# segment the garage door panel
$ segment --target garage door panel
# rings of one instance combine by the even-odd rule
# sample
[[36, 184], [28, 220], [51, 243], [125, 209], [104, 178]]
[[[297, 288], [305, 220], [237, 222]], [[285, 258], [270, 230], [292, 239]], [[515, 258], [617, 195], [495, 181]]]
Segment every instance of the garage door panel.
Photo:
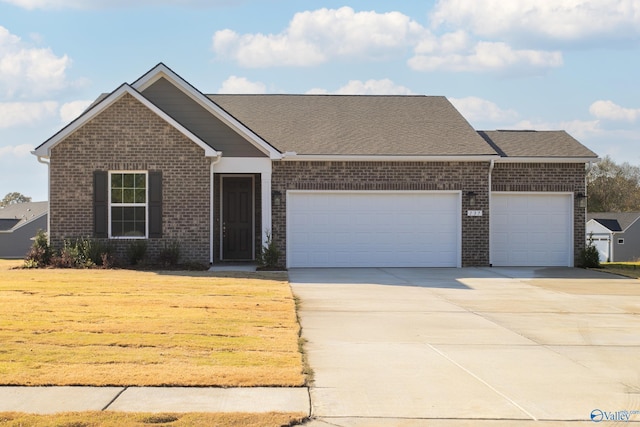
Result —
[[287, 262], [290, 267], [417, 266], [460, 266], [460, 193], [428, 193], [424, 192], [406, 193], [372, 192], [311, 192], [288, 192], [287, 197]]
[[492, 193], [490, 213], [491, 233], [491, 263], [497, 266], [572, 266], [573, 219], [571, 194], [554, 193]]

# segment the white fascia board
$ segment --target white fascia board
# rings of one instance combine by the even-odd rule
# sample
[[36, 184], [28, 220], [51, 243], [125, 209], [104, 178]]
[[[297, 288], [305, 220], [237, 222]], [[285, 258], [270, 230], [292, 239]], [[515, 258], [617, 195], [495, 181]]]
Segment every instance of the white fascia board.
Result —
[[499, 157], [495, 162], [506, 163], [587, 163], [585, 164], [598, 162], [601, 160], [599, 158], [587, 157]]
[[183, 126], [161, 110], [148, 100], [128, 84], [124, 84], [117, 89], [99, 103], [72, 122], [31, 153], [39, 157], [50, 158], [51, 149], [67, 137], [117, 101], [126, 94], [130, 95], [172, 126], [204, 150], [206, 157], [217, 157], [221, 154], [215, 150]]
[[488, 162], [501, 158], [496, 155], [482, 155], [450, 156], [432, 156], [410, 155], [306, 155], [290, 154], [282, 157], [283, 161], [369, 161], [374, 162], [378, 161], [391, 162]]
[[165, 65], [161, 63], [155, 67], [131, 85], [137, 90], [141, 92], [163, 77], [171, 82], [185, 94], [197, 102], [214, 116], [222, 121], [237, 132], [258, 149], [269, 156], [272, 160], [281, 158], [282, 154], [269, 144], [216, 104]]

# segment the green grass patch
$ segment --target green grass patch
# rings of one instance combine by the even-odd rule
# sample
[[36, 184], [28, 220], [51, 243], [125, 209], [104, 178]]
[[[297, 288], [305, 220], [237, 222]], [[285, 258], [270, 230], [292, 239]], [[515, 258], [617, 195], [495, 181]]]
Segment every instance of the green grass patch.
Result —
[[601, 263], [601, 267], [607, 272], [633, 278], [640, 278], [640, 261], [636, 262], [621, 262], [605, 263]]

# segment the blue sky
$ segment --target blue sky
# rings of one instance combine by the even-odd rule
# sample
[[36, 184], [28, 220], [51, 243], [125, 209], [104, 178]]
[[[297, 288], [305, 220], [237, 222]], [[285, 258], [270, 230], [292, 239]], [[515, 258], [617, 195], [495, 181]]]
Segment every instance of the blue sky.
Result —
[[447, 96], [476, 129], [564, 129], [602, 157], [609, 155], [616, 161], [640, 166], [640, 0], [403, 0], [397, 1], [199, 0], [0, 0], [0, 197], [15, 190], [40, 201], [47, 199], [47, 168], [29, 152], [73, 119], [99, 94], [112, 91], [125, 82], [132, 82], [161, 61], [204, 93], [293, 93], [418, 94]]

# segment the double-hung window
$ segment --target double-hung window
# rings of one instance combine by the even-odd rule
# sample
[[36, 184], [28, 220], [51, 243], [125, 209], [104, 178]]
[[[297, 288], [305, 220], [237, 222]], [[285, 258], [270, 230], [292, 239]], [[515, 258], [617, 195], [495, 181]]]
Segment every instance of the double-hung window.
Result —
[[117, 171], [109, 173], [109, 236], [113, 238], [147, 238], [148, 234], [148, 175], [146, 171], [124, 172]]

